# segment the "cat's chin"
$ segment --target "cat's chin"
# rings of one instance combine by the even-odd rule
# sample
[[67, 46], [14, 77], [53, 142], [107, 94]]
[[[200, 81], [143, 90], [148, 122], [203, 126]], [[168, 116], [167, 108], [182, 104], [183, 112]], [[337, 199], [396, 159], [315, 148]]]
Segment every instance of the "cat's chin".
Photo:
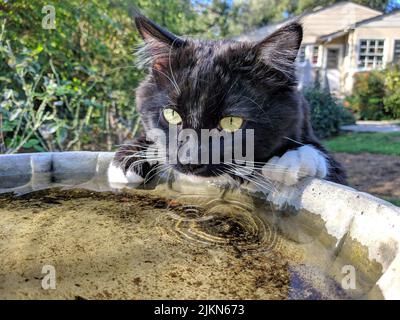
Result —
[[193, 174], [189, 174], [183, 173], [177, 170], [174, 170], [174, 173], [176, 180], [184, 183], [197, 184], [208, 184], [217, 185], [222, 187], [227, 186], [231, 186], [238, 183], [232, 178], [232, 177], [227, 174], [220, 175], [216, 176], [202, 176]]

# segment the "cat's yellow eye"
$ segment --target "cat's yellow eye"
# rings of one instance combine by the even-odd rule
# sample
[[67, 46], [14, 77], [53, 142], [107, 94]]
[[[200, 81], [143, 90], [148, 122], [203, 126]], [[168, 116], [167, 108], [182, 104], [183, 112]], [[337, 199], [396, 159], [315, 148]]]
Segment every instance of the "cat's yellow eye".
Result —
[[241, 128], [241, 127], [243, 123], [243, 118], [235, 116], [227, 116], [229, 117], [225, 117], [220, 120], [220, 125], [222, 129], [228, 132], [234, 132]]
[[163, 110], [163, 115], [165, 119], [169, 124], [176, 125], [181, 123], [182, 121], [182, 119], [178, 112], [171, 108], [167, 108]]

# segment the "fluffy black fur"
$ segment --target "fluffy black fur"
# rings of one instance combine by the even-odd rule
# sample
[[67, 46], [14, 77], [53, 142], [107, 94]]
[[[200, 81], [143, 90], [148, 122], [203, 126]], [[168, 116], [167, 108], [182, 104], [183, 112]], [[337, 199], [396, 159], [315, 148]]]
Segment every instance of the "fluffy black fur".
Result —
[[[149, 69], [148, 75], [137, 90], [137, 106], [140, 113], [144, 130], [159, 128], [167, 132], [169, 126], [163, 118], [162, 111], [166, 106], [176, 109], [182, 117], [183, 121], [179, 128], [191, 128], [195, 130], [218, 128], [221, 117], [236, 115], [245, 119], [243, 129], [255, 129], [255, 161], [264, 163], [274, 156], [280, 156], [290, 149], [298, 148], [303, 144], [310, 144], [326, 154], [330, 167], [328, 180], [345, 184], [345, 174], [342, 168], [323, 147], [315, 136], [310, 124], [308, 104], [296, 88], [295, 61], [302, 39], [302, 26], [298, 23], [290, 23], [258, 43], [240, 42], [229, 40], [213, 41], [182, 39], [163, 29], [142, 15], [137, 14], [135, 19], [136, 25], [144, 41], [144, 45], [140, 52], [140, 62]], [[134, 146], [124, 146], [117, 152], [114, 163], [129, 171], [133, 168], [144, 176], [152, 168], [146, 163], [138, 169], [133, 165], [134, 157], [126, 161], [126, 157], [138, 148]], [[183, 165], [178, 163], [174, 168], [180, 171], [206, 176], [218, 174], [216, 168], [222, 169], [223, 165]], [[153, 143], [141, 137], [135, 144], [147, 145]]]

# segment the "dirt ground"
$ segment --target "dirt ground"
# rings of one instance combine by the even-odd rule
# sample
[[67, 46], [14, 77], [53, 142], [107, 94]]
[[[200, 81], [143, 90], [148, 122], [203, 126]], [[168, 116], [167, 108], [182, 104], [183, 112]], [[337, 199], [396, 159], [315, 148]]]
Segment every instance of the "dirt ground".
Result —
[[361, 191], [364, 191], [379, 197], [400, 199], [400, 156], [395, 156], [365, 153], [359, 154], [335, 153], [334, 156], [345, 168], [347, 172], [349, 185]]

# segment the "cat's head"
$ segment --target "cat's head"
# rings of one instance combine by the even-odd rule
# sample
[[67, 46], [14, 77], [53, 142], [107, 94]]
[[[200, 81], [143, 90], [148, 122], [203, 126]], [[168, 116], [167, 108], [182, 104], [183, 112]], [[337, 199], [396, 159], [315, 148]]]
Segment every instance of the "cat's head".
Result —
[[[254, 43], [229, 40], [212, 41], [206, 40], [196, 40], [179, 37], [162, 28], [142, 15], [137, 15], [135, 21], [140, 34], [145, 42], [140, 52], [140, 62], [148, 68], [148, 75], [137, 90], [137, 104], [145, 131], [157, 128], [168, 133], [170, 123], [177, 125], [177, 131], [190, 128], [199, 133], [201, 129], [212, 129], [229, 131], [254, 129], [254, 163], [263, 163], [281, 151], [288, 142], [287, 137], [298, 137], [302, 115], [296, 84], [295, 61], [302, 38], [302, 26], [297, 23], [286, 25], [261, 41]], [[202, 176], [218, 175], [226, 169], [225, 164], [189, 164], [178, 161], [173, 167], [180, 172]], [[234, 141], [235, 144], [246, 144], [244, 133], [241, 141]]]

